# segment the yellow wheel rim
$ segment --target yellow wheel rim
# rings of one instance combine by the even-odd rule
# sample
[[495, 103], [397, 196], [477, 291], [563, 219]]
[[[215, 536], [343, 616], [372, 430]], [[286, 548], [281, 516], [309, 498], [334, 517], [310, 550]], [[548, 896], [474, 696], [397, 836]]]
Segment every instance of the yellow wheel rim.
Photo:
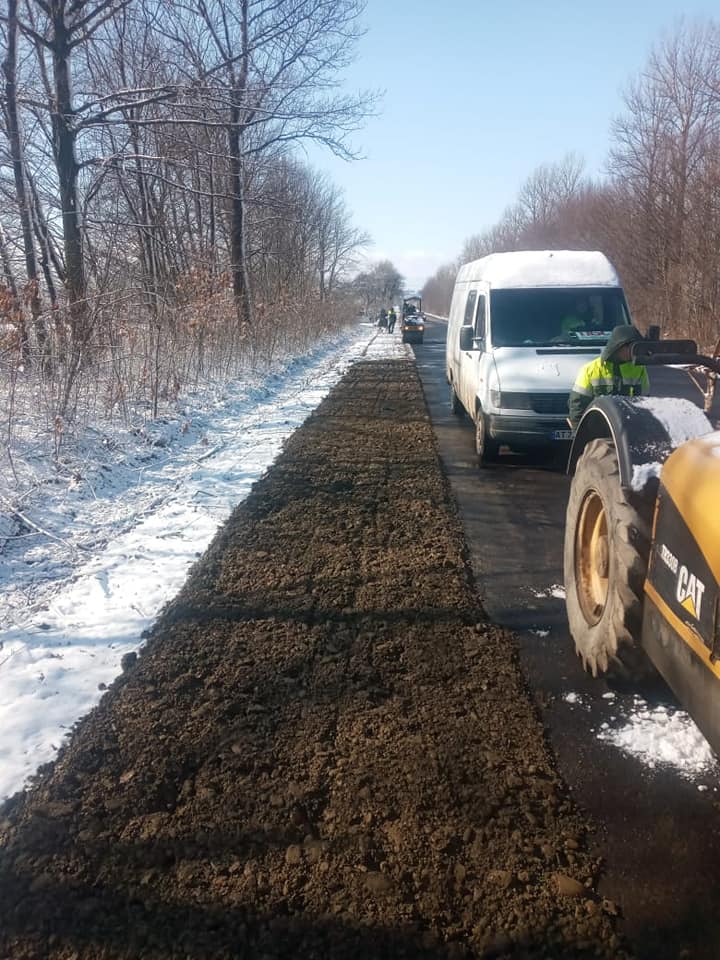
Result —
[[607, 516], [602, 498], [594, 491], [589, 491], [583, 500], [580, 511], [575, 543], [575, 578], [578, 597], [583, 614], [589, 625], [596, 625], [602, 617], [607, 602], [610, 558], [609, 550]]

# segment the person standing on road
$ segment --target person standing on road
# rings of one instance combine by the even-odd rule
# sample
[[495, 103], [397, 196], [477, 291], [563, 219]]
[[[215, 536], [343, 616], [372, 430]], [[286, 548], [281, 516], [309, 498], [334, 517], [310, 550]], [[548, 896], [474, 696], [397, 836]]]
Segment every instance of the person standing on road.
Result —
[[595, 397], [607, 395], [641, 396], [649, 393], [649, 381], [646, 367], [633, 362], [631, 358], [631, 344], [644, 339], [638, 330], [632, 325], [622, 325], [614, 328], [600, 357], [585, 364], [579, 371], [574, 385], [569, 397], [568, 408], [569, 412], [568, 421], [573, 429], [576, 429], [585, 410]]
[[387, 330], [388, 324], [388, 317], [386, 309], [382, 307], [380, 314], [378, 323], [378, 327], [382, 330]]
[[391, 335], [394, 331], [394, 328], [396, 323], [397, 317], [394, 307], [391, 307], [388, 313], [388, 331]]

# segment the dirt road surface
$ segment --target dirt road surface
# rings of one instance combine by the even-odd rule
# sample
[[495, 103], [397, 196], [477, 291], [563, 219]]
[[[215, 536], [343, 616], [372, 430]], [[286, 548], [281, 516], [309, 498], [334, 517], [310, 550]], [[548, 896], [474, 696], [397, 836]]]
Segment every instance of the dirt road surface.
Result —
[[601, 868], [588, 824], [568, 797], [519, 671], [513, 635], [488, 623], [477, 601], [456, 514], [440, 468], [415, 366], [407, 360], [358, 364], [289, 443], [279, 461], [232, 516], [159, 621], [141, 654], [78, 728], [53, 769], [43, 772], [32, 790], [8, 802], [0, 815], [0, 959], [76, 960], [248, 958], [499, 957], [626, 957], [614, 928], [619, 907], [595, 893]]

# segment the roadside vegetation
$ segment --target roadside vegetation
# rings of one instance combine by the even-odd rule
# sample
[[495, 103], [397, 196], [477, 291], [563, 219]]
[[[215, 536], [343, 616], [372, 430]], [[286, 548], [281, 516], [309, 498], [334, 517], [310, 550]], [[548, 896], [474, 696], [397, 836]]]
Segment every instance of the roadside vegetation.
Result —
[[69, 437], [89, 424], [154, 416], [190, 385], [265, 368], [279, 358], [303, 353], [322, 336], [347, 322], [358, 302], [348, 280], [369, 237], [353, 223], [339, 188], [299, 158], [300, 144], [317, 143], [347, 159], [354, 158], [353, 135], [376, 106], [375, 93], [340, 94], [336, 86], [360, 39], [364, 1], [218, 0], [26, 0], [3, 0], [0, 10], [0, 412], [2, 423], [2, 473], [12, 478], [17, 437], [34, 435], [56, 458]]
[[485, 232], [468, 238], [457, 261], [443, 266], [426, 282], [422, 296], [429, 311], [447, 314], [458, 265], [494, 252], [528, 249], [599, 249], [607, 254], [619, 270], [635, 316], [641, 326], [658, 322], [665, 336], [691, 336], [705, 347], [714, 348], [718, 336], [717, 317], [720, 306], [720, 211], [720, 21], [709, 20], [681, 26], [655, 44], [644, 67], [625, 89], [623, 113], [613, 121], [605, 175], [594, 180], [583, 173], [583, 160], [571, 153], [559, 162], [541, 165], [528, 176], [516, 199], [497, 223]]

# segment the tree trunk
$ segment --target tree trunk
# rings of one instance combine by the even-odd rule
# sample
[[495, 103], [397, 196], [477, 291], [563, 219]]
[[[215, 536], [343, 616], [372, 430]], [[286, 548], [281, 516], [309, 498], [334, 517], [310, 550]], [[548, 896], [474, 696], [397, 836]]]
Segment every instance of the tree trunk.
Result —
[[59, 301], [55, 287], [52, 271], [57, 278], [64, 284], [65, 280], [65, 269], [53, 237], [50, 232], [31, 171], [26, 168], [26, 177], [32, 201], [31, 206], [31, 214], [34, 232], [38, 246], [41, 265], [45, 279], [52, 310], [56, 312], [59, 308]]
[[2, 264], [4, 278], [6, 287], [9, 292], [12, 299], [12, 310], [19, 313], [20, 305], [17, 284], [12, 269], [10, 258], [8, 251], [7, 239], [3, 225], [0, 222], [0, 260]]
[[65, 3], [60, 3], [53, 11], [53, 23], [54, 37], [52, 47], [53, 72], [55, 87], [55, 99], [52, 116], [55, 160], [56, 164], [62, 213], [63, 234], [66, 276], [65, 280], [69, 303], [70, 320], [74, 351], [84, 352], [90, 333], [86, 295], [86, 282], [83, 252], [83, 240], [80, 222], [77, 184], [79, 171], [75, 150], [77, 133], [73, 124], [74, 118], [70, 77], [70, 34], [65, 23]]
[[159, 269], [155, 239], [156, 225], [152, 218], [151, 205], [148, 180], [143, 169], [143, 163], [141, 155], [140, 132], [137, 124], [130, 121], [128, 125], [134, 158], [134, 170], [136, 187], [140, 205], [137, 231], [143, 271], [142, 281], [146, 292], [148, 307], [152, 315], [156, 318], [158, 311], [159, 281]]
[[208, 186], [209, 198], [209, 211], [208, 215], [209, 229], [209, 235], [208, 239], [209, 247], [209, 268], [211, 275], [215, 275], [216, 249], [215, 251], [216, 241], [215, 202], [214, 189], [214, 167], [212, 154], [209, 155], [209, 170], [208, 174], [209, 178]]
[[231, 125], [228, 131], [228, 142], [230, 162], [230, 193], [231, 197], [230, 216], [230, 245], [233, 292], [238, 319], [241, 326], [251, 324], [250, 294], [245, 251], [245, 230], [244, 175], [241, 153], [240, 110], [234, 106], [231, 113]]
[[[2, 65], [5, 76], [5, 110], [15, 189], [22, 232], [30, 308], [39, 351], [44, 364], [47, 360], [48, 342], [46, 325], [41, 316], [38, 269], [33, 238], [31, 217], [27, 194], [17, 101], [16, 78], [17, 43], [18, 24], [17, 17], [17, 0], [8, 0], [7, 51]], [[30, 359], [30, 344], [23, 324], [22, 354], [27, 363]]]
[[239, 73], [231, 92], [232, 103], [228, 133], [228, 148], [230, 164], [230, 193], [231, 197], [230, 218], [230, 245], [233, 292], [240, 327], [252, 324], [250, 287], [246, 259], [245, 238], [246, 228], [245, 224], [244, 171], [242, 152], [243, 138], [240, 118], [244, 112], [243, 101], [247, 89], [248, 67], [248, 0], [240, 0], [242, 53], [239, 62]]

